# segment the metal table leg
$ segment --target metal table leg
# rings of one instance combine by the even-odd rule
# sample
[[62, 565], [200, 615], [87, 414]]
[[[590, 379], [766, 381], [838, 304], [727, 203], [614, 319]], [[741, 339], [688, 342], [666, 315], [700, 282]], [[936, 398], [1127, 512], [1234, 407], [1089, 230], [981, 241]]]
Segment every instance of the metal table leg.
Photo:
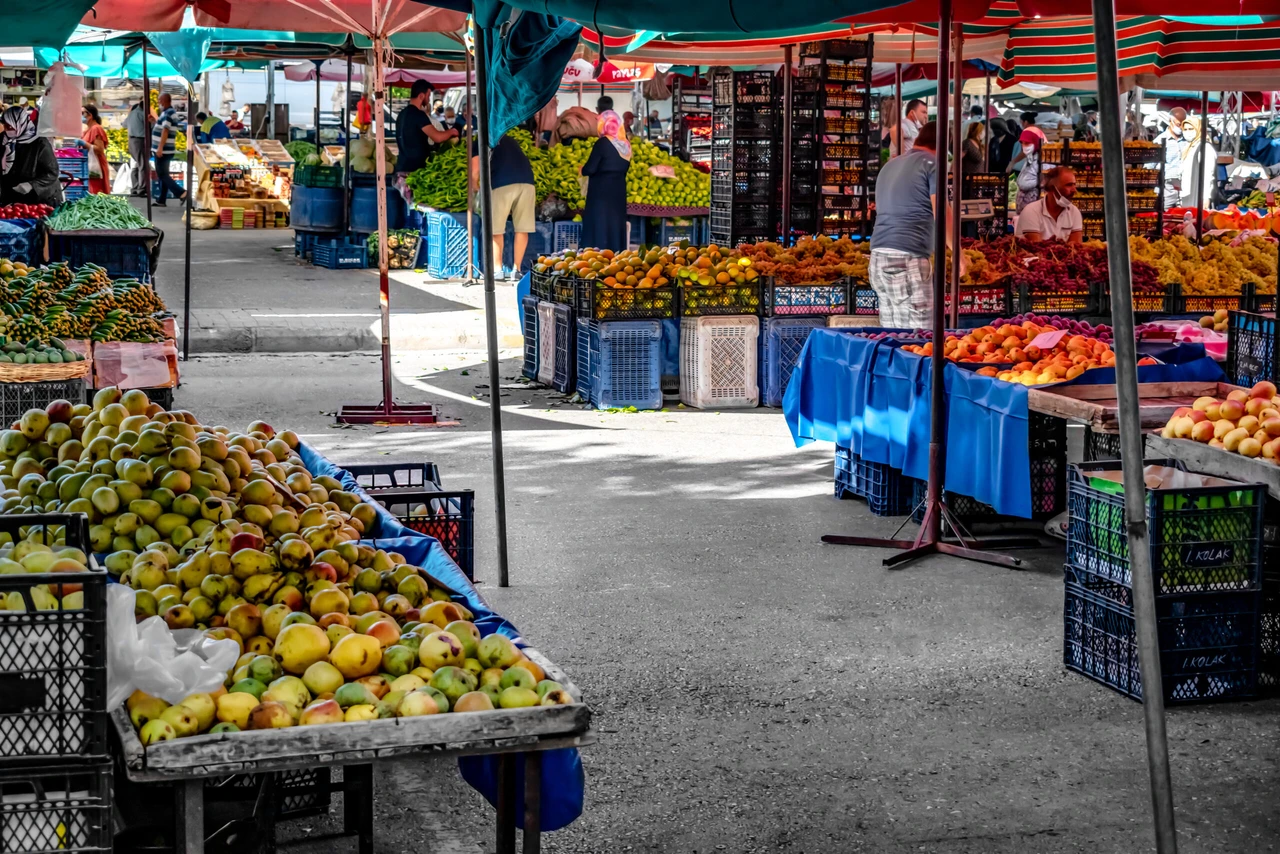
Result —
[[373, 854], [374, 850], [373, 825], [374, 821], [374, 790], [372, 765], [348, 765], [344, 770], [344, 829], [347, 834], [358, 835], [358, 851], [362, 854]]
[[205, 848], [204, 819], [204, 779], [192, 779], [176, 784], [175, 789], [175, 850], [190, 854], [204, 854]]
[[524, 797], [523, 854], [540, 854], [541, 849], [540, 838], [541, 776], [542, 757], [541, 752], [533, 751], [521, 755], [524, 761]]
[[514, 759], [513, 754], [503, 754], [498, 757], [498, 778], [497, 819], [496, 854], [515, 854], [515, 813], [516, 793]]

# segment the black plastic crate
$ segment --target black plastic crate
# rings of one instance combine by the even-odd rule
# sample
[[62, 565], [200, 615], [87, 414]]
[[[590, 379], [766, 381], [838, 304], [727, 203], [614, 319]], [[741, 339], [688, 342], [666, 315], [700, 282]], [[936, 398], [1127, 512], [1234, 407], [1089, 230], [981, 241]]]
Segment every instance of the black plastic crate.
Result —
[[[1064, 451], [1033, 456], [1029, 461], [1032, 514], [1031, 519], [1041, 521], [1048, 520], [1061, 513], [1066, 503], [1066, 467], [1065, 448]], [[943, 500], [949, 511], [963, 524], [1015, 521], [1019, 518], [1000, 514], [990, 505], [968, 496], [944, 491]], [[913, 505], [912, 520], [918, 522], [922, 521], [924, 509], [922, 503], [926, 497], [927, 482], [916, 481]]]
[[455, 490], [422, 490], [399, 489], [392, 491], [375, 491], [370, 495], [388, 510], [405, 528], [436, 538], [469, 579], [474, 579], [474, 493], [471, 489]]
[[0, 854], [86, 854], [112, 851], [113, 835], [111, 798], [112, 774], [109, 764], [63, 769], [44, 768], [0, 773]]
[[522, 298], [522, 322], [523, 346], [522, 375], [528, 379], [536, 381], [538, 365], [538, 324], [537, 305], [539, 301], [538, 297], [530, 294]]
[[[1258, 625], [1259, 593], [1239, 594], [1207, 594], [1157, 598], [1157, 617], [1164, 699], [1171, 704], [1253, 697], [1257, 691]], [[1136, 625], [1132, 609], [1109, 598], [1105, 579], [1089, 579], [1090, 588], [1074, 582], [1081, 575], [1069, 573], [1065, 584], [1064, 607], [1064, 666], [1102, 683], [1127, 696], [1141, 700], [1143, 695], [1136, 642]]]
[[552, 301], [552, 280], [558, 278], [562, 278], [549, 272], [541, 272], [533, 271], [531, 274], [531, 294], [540, 300], [549, 302]]
[[771, 276], [763, 282], [763, 316], [805, 316], [844, 315], [850, 313], [849, 282], [845, 279], [831, 283], [778, 283]]
[[1248, 298], [1246, 294], [1208, 295], [1183, 295], [1180, 282], [1170, 283], [1166, 301], [1167, 310], [1171, 313], [1180, 314], [1189, 313], [1210, 314], [1219, 310], [1240, 311], [1248, 308]]
[[679, 303], [677, 288], [673, 286], [628, 289], [598, 287], [594, 280], [578, 280], [575, 285], [575, 316], [598, 320], [661, 319], [676, 317]]
[[850, 298], [849, 302], [851, 315], [875, 315], [879, 314], [878, 293], [868, 284], [850, 282]]
[[158, 242], [154, 251], [148, 248], [148, 238], [130, 236], [113, 233], [96, 236], [78, 232], [72, 234], [47, 231], [47, 253], [50, 262], [65, 261], [75, 269], [91, 263], [104, 267], [112, 279], [131, 277], [147, 282], [152, 272], [152, 253], [158, 254]]
[[[1018, 312], [1012, 310], [1014, 302], [1010, 283], [982, 286], [961, 286], [958, 290], [959, 300], [958, 315], [986, 315], [1007, 316]], [[949, 312], [951, 301], [949, 285], [945, 297], [946, 308]]]
[[375, 463], [353, 464], [345, 466], [345, 470], [353, 476], [361, 487], [371, 493], [388, 489], [423, 489], [433, 484], [437, 490], [442, 486], [438, 467], [432, 461], [419, 463]]
[[1238, 311], [1231, 311], [1228, 317], [1228, 350], [1225, 368], [1228, 382], [1249, 387], [1262, 380], [1275, 381], [1280, 375], [1280, 349], [1277, 345], [1277, 322], [1276, 318]]
[[55, 400], [66, 400], [74, 404], [84, 400], [86, 385], [82, 379], [63, 380], [22, 383], [0, 382], [0, 420], [7, 424], [17, 420], [27, 411], [34, 408], [44, 409]]
[[[1098, 432], [1086, 428], [1083, 457], [1084, 462], [1090, 462], [1106, 460], [1121, 460], [1120, 434]], [[1142, 438], [1142, 444], [1145, 453], [1145, 434]]]
[[[1156, 595], [1215, 592], [1258, 591], [1261, 581], [1262, 518], [1267, 488], [1254, 483], [1235, 486], [1156, 490], [1146, 489], [1145, 503]], [[1068, 475], [1068, 505], [1071, 513], [1066, 554], [1068, 564], [1126, 586], [1132, 585], [1123, 494], [1105, 491], [1089, 484], [1090, 476], [1121, 470], [1118, 460], [1071, 465]], [[1181, 463], [1169, 460], [1146, 460], [1147, 465], [1157, 464], [1181, 468]]]
[[1097, 313], [1097, 294], [1095, 288], [1085, 283], [1073, 290], [1068, 291], [1057, 288], [1042, 292], [1035, 287], [1024, 282], [1019, 286], [1019, 297], [1020, 311], [1026, 313], [1080, 315]]
[[760, 280], [752, 283], [680, 287], [680, 313], [684, 317], [742, 315], [759, 316], [762, 308]]
[[855, 496], [865, 499], [874, 516], [900, 516], [909, 514], [912, 510], [913, 484], [919, 483], [886, 464], [873, 463], [865, 460], [848, 449], [837, 445], [835, 452], [834, 477], [836, 498]]
[[[106, 600], [107, 573], [96, 569], [78, 573], [0, 574], [0, 595], [21, 601], [24, 610], [0, 610], [0, 769], [54, 765], [59, 763], [105, 760], [107, 755]], [[50, 533], [61, 527], [66, 545], [91, 553], [87, 519], [83, 514], [34, 514], [0, 516], [0, 530], [18, 541], [34, 527]], [[83, 608], [63, 610], [69, 590], [55, 600], [54, 609], [38, 609], [36, 587], [50, 584], [79, 585], [83, 591]]]
[[1260, 612], [1258, 680], [1260, 689], [1268, 693], [1280, 692], [1280, 546], [1264, 546], [1264, 553], [1268, 556], [1266, 566], [1272, 568], [1272, 573], [1264, 570]]

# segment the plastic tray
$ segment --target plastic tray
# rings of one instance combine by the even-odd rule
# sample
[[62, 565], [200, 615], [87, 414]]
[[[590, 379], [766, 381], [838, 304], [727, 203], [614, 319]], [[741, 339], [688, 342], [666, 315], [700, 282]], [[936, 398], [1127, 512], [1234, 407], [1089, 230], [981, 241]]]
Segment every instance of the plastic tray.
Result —
[[[1088, 462], [1121, 459], [1120, 440], [1119, 434], [1097, 432], [1086, 428], [1083, 461]], [[1145, 435], [1142, 443], [1145, 450]]]
[[10, 854], [21, 852], [55, 852], [73, 854], [113, 851], [112, 792], [112, 772], [109, 764], [95, 764], [75, 768], [30, 770], [0, 773], [0, 851]]
[[72, 267], [77, 268], [92, 263], [105, 268], [112, 279], [130, 277], [146, 280], [152, 273], [151, 260], [146, 238], [114, 234], [97, 237], [80, 232], [69, 234], [47, 231], [48, 260], [53, 261], [67, 261]]
[[[38, 575], [0, 574], [0, 594], [20, 597], [26, 610], [0, 610], [0, 770], [107, 760], [106, 572], [95, 569], [83, 572]], [[0, 530], [18, 539], [29, 526], [64, 526], [66, 545], [91, 552], [87, 519], [83, 514], [0, 515]], [[56, 610], [37, 610], [32, 587], [57, 582], [83, 586], [84, 608], [61, 611], [61, 598]]]
[[761, 287], [758, 279], [756, 282], [739, 285], [686, 286], [680, 288], [680, 313], [682, 317], [725, 316], [759, 316], [762, 308]]
[[86, 384], [80, 379], [23, 383], [0, 382], [0, 418], [7, 424], [17, 421], [29, 409], [44, 409], [54, 400], [66, 400], [74, 404], [84, 401]]
[[343, 184], [344, 169], [340, 166], [310, 165], [297, 165], [294, 170], [293, 183], [303, 186], [315, 188], [341, 188]]
[[874, 516], [898, 516], [911, 514], [914, 500], [914, 485], [920, 482], [905, 476], [899, 471], [887, 465], [866, 461], [846, 448], [837, 445], [835, 452], [834, 477], [836, 499], [852, 496], [864, 498]]
[[552, 251], [556, 253], [571, 249], [575, 250], [579, 248], [582, 231], [582, 222], [561, 221], [553, 223]]
[[596, 320], [636, 320], [674, 318], [678, 316], [679, 300], [678, 289], [671, 286], [628, 289], [597, 287], [595, 281], [575, 280], [575, 312], [578, 317]]
[[[1262, 516], [1266, 498], [1266, 486], [1243, 484], [1236, 486], [1154, 490], [1148, 488], [1145, 501], [1156, 595], [1260, 590], [1261, 577]], [[1117, 460], [1071, 465], [1068, 475], [1068, 503], [1071, 514], [1066, 554], [1067, 564], [1128, 587], [1131, 579], [1123, 496], [1090, 486], [1089, 478], [1098, 473], [1120, 470]], [[1181, 468], [1181, 464], [1171, 460], [1146, 460], [1147, 465], [1158, 464]]]
[[[1168, 703], [1189, 703], [1250, 697], [1257, 691], [1258, 593], [1165, 597], [1157, 599], [1157, 616], [1164, 700]], [[1108, 589], [1089, 575], [1067, 572], [1064, 601], [1064, 666], [1140, 701], [1143, 695], [1136, 643], [1136, 623], [1131, 609], [1105, 596]]]
[[1238, 311], [1231, 311], [1228, 320], [1228, 348], [1225, 369], [1228, 381], [1238, 385], [1251, 386], [1262, 380], [1275, 381], [1280, 375], [1280, 349], [1277, 345], [1277, 323], [1276, 318]]
[[[40, 221], [35, 219], [0, 219], [0, 258], [31, 265], [42, 263], [43, 250], [39, 241]], [[17, 230], [3, 230], [9, 228]]]
[[363, 269], [367, 267], [367, 248], [364, 242], [355, 242], [336, 238], [327, 240], [317, 240], [312, 249], [312, 263], [316, 266], [331, 269]]
[[379, 490], [413, 488], [423, 489], [433, 484], [438, 490], [442, 485], [438, 467], [431, 461], [419, 463], [373, 463], [353, 464], [345, 466], [345, 470], [353, 476], [361, 487], [371, 493]]

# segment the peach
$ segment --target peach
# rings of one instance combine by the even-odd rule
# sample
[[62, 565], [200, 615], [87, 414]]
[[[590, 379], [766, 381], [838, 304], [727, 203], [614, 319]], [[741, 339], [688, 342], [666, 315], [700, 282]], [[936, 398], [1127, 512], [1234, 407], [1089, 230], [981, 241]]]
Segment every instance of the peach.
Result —
[[1183, 406], [1185, 407], [1179, 407], [1173, 412], [1172, 418], [1176, 418], [1184, 416], [1191, 411], [1191, 408]]
[[1251, 388], [1249, 394], [1251, 398], [1265, 398], [1269, 400], [1277, 395], [1277, 386], [1271, 382], [1263, 380], [1257, 383]]
[[1206, 420], [1195, 425], [1192, 431], [1191, 437], [1194, 441], [1206, 443], [1214, 437], [1214, 423]]
[[1248, 431], [1240, 428], [1237, 428], [1222, 438], [1224, 449], [1230, 452], [1236, 452], [1243, 440], [1250, 438]]
[[1236, 428], [1236, 423], [1222, 419], [1214, 423], [1214, 438], [1221, 439], [1228, 433]]
[[1280, 410], [1275, 409], [1274, 407], [1268, 406], [1261, 411], [1257, 417], [1258, 417], [1261, 422], [1265, 422], [1269, 418], [1276, 417], [1280, 417]]
[[1275, 437], [1280, 436], [1280, 416], [1277, 417], [1269, 418], [1262, 421], [1262, 426], [1270, 436]]
[[1210, 406], [1217, 403], [1216, 397], [1202, 396], [1193, 402], [1193, 409], [1205, 412], [1207, 412]]
[[1244, 456], [1252, 458], [1259, 456], [1262, 445], [1258, 440], [1252, 437], [1249, 437], [1242, 440], [1237, 447], [1237, 452]]
[[1204, 411], [1210, 421], [1218, 421], [1221, 417], [1220, 403], [1216, 400], [1207, 406]]
[[1198, 423], [1209, 420], [1207, 414], [1201, 410], [1191, 410], [1185, 417], [1190, 418], [1194, 423]]
[[1208, 445], [1211, 447], [1219, 448], [1223, 448], [1224, 446], [1221, 440], [1217, 438], [1209, 440]]
[[1256, 416], [1264, 409], [1268, 407], [1269, 401], [1258, 398], [1250, 398], [1245, 404], [1245, 410], [1247, 414]]
[[1252, 415], [1246, 415], [1237, 420], [1237, 427], [1247, 430], [1251, 434], [1257, 431], [1260, 425], [1259, 419]]
[[1246, 391], [1239, 388], [1228, 393], [1226, 400], [1237, 401], [1243, 404], [1245, 402], [1249, 399], [1249, 393]]
[[1178, 438], [1190, 438], [1192, 432], [1196, 423], [1189, 416], [1184, 416], [1174, 420], [1174, 435]]
[[1238, 400], [1230, 399], [1220, 404], [1220, 415], [1222, 419], [1235, 422], [1245, 414], [1244, 404]]
[[1280, 439], [1273, 439], [1263, 444], [1262, 449], [1262, 456], [1267, 459], [1274, 459], [1280, 456]]

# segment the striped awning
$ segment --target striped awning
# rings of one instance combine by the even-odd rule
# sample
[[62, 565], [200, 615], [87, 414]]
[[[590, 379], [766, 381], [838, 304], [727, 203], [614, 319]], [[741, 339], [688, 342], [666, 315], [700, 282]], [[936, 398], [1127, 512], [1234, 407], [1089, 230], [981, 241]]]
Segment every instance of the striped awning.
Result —
[[[1147, 87], [1229, 90], [1272, 89], [1280, 67], [1280, 22], [1217, 26], [1168, 18], [1145, 16], [1117, 20], [1117, 44], [1120, 76]], [[1073, 88], [1096, 87], [1095, 38], [1090, 17], [1028, 19], [1010, 29], [999, 76], [1003, 85], [1028, 80]]]

